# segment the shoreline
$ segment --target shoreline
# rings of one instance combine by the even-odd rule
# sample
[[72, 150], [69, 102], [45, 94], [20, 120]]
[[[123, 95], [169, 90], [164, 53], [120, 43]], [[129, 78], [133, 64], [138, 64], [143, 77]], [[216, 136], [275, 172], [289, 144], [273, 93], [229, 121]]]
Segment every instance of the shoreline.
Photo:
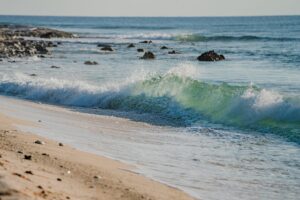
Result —
[[[29, 125], [34, 125], [32, 122], [7, 116], [0, 110], [0, 134], [1, 138], [0, 145], [0, 175], [1, 173], [0, 183], [3, 191], [0, 190], [0, 199], [10, 199], [14, 197], [17, 199], [30, 199], [34, 198], [39, 199], [94, 199], [194, 199], [178, 189], [153, 180], [130, 170], [130, 166], [121, 162], [95, 154], [83, 152], [67, 145], [60, 146], [58, 142], [33, 134], [21, 131], [15, 128], [16, 126]], [[31, 160], [25, 160], [24, 155], [31, 155]], [[34, 143], [38, 140], [43, 141], [43, 145]]]

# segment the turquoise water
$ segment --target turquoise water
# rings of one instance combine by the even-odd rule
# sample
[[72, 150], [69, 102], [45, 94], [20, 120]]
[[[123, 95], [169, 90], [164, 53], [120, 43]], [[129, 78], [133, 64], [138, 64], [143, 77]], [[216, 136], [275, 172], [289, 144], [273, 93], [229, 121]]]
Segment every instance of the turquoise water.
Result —
[[[299, 187], [299, 154], [289, 153], [289, 147], [295, 152], [299, 152], [300, 136], [300, 16], [256, 17], [146, 18], [97, 18], [69, 17], [34, 17], [0, 16], [0, 23], [19, 24], [50, 27], [72, 32], [78, 36], [74, 39], [50, 39], [63, 42], [58, 48], [53, 49], [52, 55], [42, 59], [37, 57], [22, 59], [13, 59], [17, 62], [12, 63], [7, 60], [0, 62], [0, 94], [14, 96], [31, 100], [77, 108], [84, 112], [104, 112], [153, 124], [175, 128], [175, 134], [184, 134], [188, 141], [198, 135], [198, 139], [204, 137], [210, 141], [215, 139], [214, 148], [224, 142], [228, 145], [232, 142], [247, 146], [253, 142], [253, 151], [246, 150], [250, 157], [262, 151], [263, 145], [269, 145], [263, 156], [271, 166], [273, 157], [279, 168], [286, 172], [293, 169], [288, 175], [274, 172], [275, 179], [291, 188], [277, 187], [283, 194], [273, 195], [274, 199], [283, 199], [286, 190], [292, 194], [289, 199], [296, 199], [297, 192], [293, 189]], [[197, 56], [204, 52], [212, 49], [226, 56], [226, 61], [209, 63], [196, 61]], [[150, 61], [138, 59], [144, 54], [136, 52], [136, 48], [143, 48], [154, 52], [156, 59]], [[115, 51], [109, 53], [101, 51], [97, 44], [110, 44]], [[233, 161], [228, 158], [238, 152], [238, 145], [229, 150], [234, 153], [225, 156], [223, 162]], [[281, 147], [286, 149], [277, 161], [273, 150], [280, 151]], [[86, 60], [98, 61], [99, 65], [91, 66], [83, 65]], [[195, 151], [209, 151], [209, 147], [200, 148], [200, 141]], [[257, 148], [255, 140], [269, 141]], [[198, 189], [195, 193], [200, 197], [207, 193]], [[152, 40], [153, 44], [139, 44], [143, 40]], [[170, 48], [181, 54], [169, 55]], [[189, 157], [190, 151], [185, 149], [183, 157]], [[203, 196], [209, 199], [218, 199], [210, 194]], [[226, 135], [225, 139], [216, 137], [215, 134]], [[207, 128], [213, 132], [212, 136], [207, 136]], [[61, 67], [60, 69], [51, 69], [52, 64]], [[135, 48], [126, 48], [131, 43], [135, 43]], [[161, 46], [168, 46], [169, 50], [160, 50]], [[261, 180], [253, 173], [250, 178]], [[192, 171], [199, 175], [202, 169]], [[183, 170], [189, 170], [187, 162]], [[33, 72], [38, 77], [30, 77]], [[250, 195], [242, 198], [252, 199]], [[192, 148], [185, 142], [187, 149]], [[198, 157], [201, 161], [201, 152]], [[264, 183], [258, 181], [258, 185]]]

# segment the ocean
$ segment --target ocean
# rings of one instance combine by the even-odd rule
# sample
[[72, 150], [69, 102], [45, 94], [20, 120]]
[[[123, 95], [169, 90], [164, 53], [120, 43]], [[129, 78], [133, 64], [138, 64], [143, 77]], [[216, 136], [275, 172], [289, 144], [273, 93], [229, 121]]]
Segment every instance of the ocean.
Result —
[[[149, 129], [140, 130], [131, 137], [112, 138], [92, 144], [95, 149], [98, 144], [105, 155], [135, 164], [148, 176], [184, 190], [199, 199], [287, 199], [298, 199], [300, 195], [300, 62], [300, 16], [240, 17], [174, 17], [170, 18], [158, 17], [153, 18], [125, 17], [58, 17], [0, 16], [0, 24], [13, 24], [53, 28], [74, 33], [77, 37], [73, 39], [49, 39], [63, 44], [53, 49], [51, 56], [44, 58], [39, 57], [4, 59], [0, 64], [0, 94], [38, 102], [66, 107], [81, 112], [120, 117], [149, 124]], [[226, 60], [218, 62], [201, 62], [196, 59], [202, 52], [213, 50], [225, 56]], [[144, 54], [137, 52], [137, 48], [142, 48], [153, 52], [157, 57], [153, 60], [143, 60], [139, 58]], [[102, 52], [98, 44], [111, 45], [114, 52]], [[85, 65], [84, 61], [97, 61], [98, 65]], [[151, 44], [138, 43], [144, 40], [153, 40]], [[174, 49], [178, 54], [167, 54]], [[132, 42], [135, 48], [127, 48]], [[54, 65], [61, 68], [57, 69], [50, 68]], [[114, 148], [109, 148], [109, 144], [114, 144]], [[166, 45], [169, 49], [160, 49]], [[38, 74], [34, 78], [29, 74]]]

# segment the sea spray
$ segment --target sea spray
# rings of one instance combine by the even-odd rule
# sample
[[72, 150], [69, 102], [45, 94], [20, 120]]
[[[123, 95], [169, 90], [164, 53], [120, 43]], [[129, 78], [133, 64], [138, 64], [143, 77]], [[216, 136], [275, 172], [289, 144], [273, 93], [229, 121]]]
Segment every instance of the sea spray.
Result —
[[6, 75], [2, 75], [0, 81], [0, 92], [4, 94], [17, 96], [28, 99], [68, 106], [75, 106], [93, 108], [110, 109], [120, 111], [128, 111], [132, 112], [153, 114], [171, 121], [179, 126], [190, 126], [202, 120], [208, 121], [212, 123], [218, 123], [243, 129], [249, 129], [262, 132], [271, 133], [283, 136], [300, 144], [300, 105], [299, 97], [287, 97], [277, 92], [257, 87], [251, 84], [247, 86], [241, 86], [231, 85], [227, 83], [213, 84], [200, 81], [192, 77], [198, 71], [191, 66], [181, 66], [179, 67], [170, 69], [166, 74], [150, 74], [146, 72], [136, 73], [131, 77], [125, 79], [122, 84], [110, 83], [98, 85], [94, 85], [81, 81], [77, 81], [61, 80], [53, 78], [45, 79], [22, 74]]

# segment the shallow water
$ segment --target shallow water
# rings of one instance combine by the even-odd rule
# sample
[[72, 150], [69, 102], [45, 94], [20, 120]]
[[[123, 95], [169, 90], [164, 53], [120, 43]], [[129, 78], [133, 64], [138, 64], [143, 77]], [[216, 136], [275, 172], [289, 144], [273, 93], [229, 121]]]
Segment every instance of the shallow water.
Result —
[[[300, 16], [280, 17], [175, 18], [94, 18], [26, 17], [0, 16], [0, 22], [7, 23], [46, 26], [77, 33], [78, 39], [51, 39], [64, 42], [57, 48], [53, 49], [52, 56], [44, 59], [37, 58], [17, 59], [14, 64], [6, 60], [0, 62], [0, 93], [26, 99], [71, 107], [81, 112], [91, 112], [103, 115], [115, 115], [160, 126], [148, 126], [130, 133], [113, 135], [98, 132], [97, 122], [89, 124], [97, 134], [81, 137], [77, 135], [71, 144], [81, 143], [81, 147], [140, 165], [145, 174], [159, 180], [184, 189], [197, 197], [207, 199], [219, 199], [221, 195], [225, 199], [297, 199], [300, 173], [299, 143], [300, 139]], [[226, 61], [209, 63], [196, 61], [196, 57], [211, 48], [225, 55]], [[157, 58], [152, 61], [141, 60], [136, 48], [141, 48], [153, 51]], [[97, 43], [111, 44], [115, 51], [111, 53], [102, 52]], [[168, 51], [159, 49], [163, 44], [181, 53], [169, 56]], [[98, 61], [99, 65], [91, 66], [83, 65], [86, 60]], [[153, 40], [153, 44], [141, 44], [137, 42], [148, 39]], [[127, 48], [129, 43], [135, 43], [135, 48]], [[51, 69], [52, 64], [62, 68]], [[38, 77], [29, 77], [34, 72]]]

